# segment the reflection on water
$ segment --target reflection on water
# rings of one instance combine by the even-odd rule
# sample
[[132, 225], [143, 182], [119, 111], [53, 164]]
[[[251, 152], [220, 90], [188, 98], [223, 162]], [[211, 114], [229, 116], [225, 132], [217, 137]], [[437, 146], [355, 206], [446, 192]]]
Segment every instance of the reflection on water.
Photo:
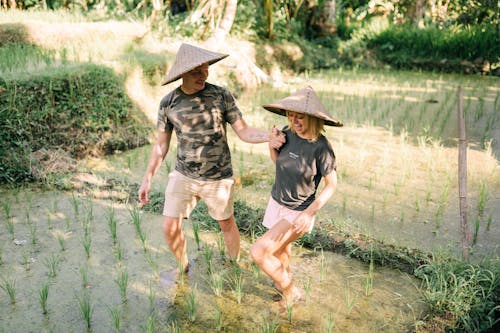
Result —
[[[11, 304], [6, 292], [0, 290], [0, 332], [83, 332], [87, 326], [82, 300], [88, 299], [91, 332], [113, 332], [118, 326], [121, 332], [272, 332], [274, 327], [279, 332], [406, 332], [421, 316], [424, 307], [418, 300], [417, 281], [409, 275], [376, 266], [371, 272], [368, 265], [331, 253], [294, 248], [292, 270], [296, 284], [304, 289], [305, 299], [287, 311], [281, 311], [272, 300], [277, 294], [270, 280], [250, 262], [248, 251], [251, 244], [248, 239], [242, 241], [242, 261], [239, 269], [225, 260], [224, 249], [216, 233], [202, 232], [199, 249], [195, 241], [189, 220], [185, 224], [192, 266], [188, 275], [180, 282], [169, 284], [161, 283], [162, 274], [176, 268], [173, 257], [168, 251], [162, 236], [160, 216], [141, 213], [138, 225], [133, 221], [132, 207], [107, 200], [95, 200], [66, 193], [21, 191], [17, 193], [3, 192], [2, 199], [9, 204], [10, 212], [8, 217], [2, 212], [0, 239], [2, 258], [0, 269], [0, 281], [4, 287], [6, 281], [15, 281], [15, 304]], [[49, 284], [47, 303], [48, 314], [43, 316], [40, 301], [40, 290], [47, 280]], [[114, 244], [110, 228], [111, 215], [116, 221], [116, 244]], [[59, 258], [55, 276], [50, 277], [50, 263], [55, 257]], [[13, 234], [7, 228], [7, 219], [13, 224]], [[64, 234], [64, 248], [56, 235]], [[128, 279], [123, 287], [123, 272], [128, 272]]]

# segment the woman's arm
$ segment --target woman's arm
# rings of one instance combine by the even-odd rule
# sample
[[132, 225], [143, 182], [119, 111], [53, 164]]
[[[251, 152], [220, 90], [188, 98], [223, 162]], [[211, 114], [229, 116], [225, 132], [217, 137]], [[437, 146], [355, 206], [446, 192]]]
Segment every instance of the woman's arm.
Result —
[[323, 177], [325, 184], [324, 188], [307, 209], [305, 209], [293, 223], [294, 227], [294, 231], [297, 233], [304, 233], [310, 229], [310, 225], [312, 222], [315, 215], [326, 203], [332, 196], [336, 189], [337, 183], [337, 174], [335, 169], [331, 172]]

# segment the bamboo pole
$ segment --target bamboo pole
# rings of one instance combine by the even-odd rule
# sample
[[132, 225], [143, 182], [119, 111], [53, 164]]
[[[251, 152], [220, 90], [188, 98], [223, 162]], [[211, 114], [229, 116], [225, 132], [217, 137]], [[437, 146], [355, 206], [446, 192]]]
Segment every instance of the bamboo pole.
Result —
[[459, 202], [460, 212], [461, 242], [463, 259], [467, 261], [469, 260], [469, 252], [470, 246], [468, 233], [467, 210], [467, 147], [465, 123], [464, 113], [462, 107], [462, 91], [460, 85], [458, 88], [458, 108], [457, 106], [458, 116], [459, 142], [458, 161]]

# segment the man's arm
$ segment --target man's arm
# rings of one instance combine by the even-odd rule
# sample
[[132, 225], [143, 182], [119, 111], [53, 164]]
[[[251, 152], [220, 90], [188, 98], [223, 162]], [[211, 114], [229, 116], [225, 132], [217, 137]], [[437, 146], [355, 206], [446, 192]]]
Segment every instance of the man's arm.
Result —
[[274, 135], [272, 131], [267, 131], [255, 128], [248, 126], [244, 119], [240, 118], [231, 125], [233, 129], [241, 140], [245, 142], [252, 143], [259, 143], [270, 142], [270, 145], [275, 148], [278, 149], [282, 146], [285, 141], [284, 135]]
[[145, 204], [149, 202], [149, 192], [151, 185], [151, 178], [155, 175], [167, 153], [169, 149], [172, 132], [157, 131], [157, 138], [151, 152], [147, 169], [143, 178], [141, 186], [139, 190], [139, 199], [140, 203]]

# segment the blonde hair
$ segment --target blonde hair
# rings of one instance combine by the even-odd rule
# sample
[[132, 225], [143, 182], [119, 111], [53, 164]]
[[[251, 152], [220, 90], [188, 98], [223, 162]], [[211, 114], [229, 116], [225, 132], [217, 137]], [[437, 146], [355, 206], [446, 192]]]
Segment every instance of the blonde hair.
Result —
[[[303, 113], [305, 117], [304, 118], [304, 124], [305, 126], [311, 134], [313, 138], [309, 141], [313, 142], [317, 141], [322, 133], [325, 132], [324, 127], [325, 120], [315, 117], [308, 115], [310, 114]], [[288, 121], [287, 129], [288, 127], [292, 132], [296, 134], [294, 127], [293, 127], [291, 122], [288, 117], [288, 111], [286, 111], [286, 114]]]

